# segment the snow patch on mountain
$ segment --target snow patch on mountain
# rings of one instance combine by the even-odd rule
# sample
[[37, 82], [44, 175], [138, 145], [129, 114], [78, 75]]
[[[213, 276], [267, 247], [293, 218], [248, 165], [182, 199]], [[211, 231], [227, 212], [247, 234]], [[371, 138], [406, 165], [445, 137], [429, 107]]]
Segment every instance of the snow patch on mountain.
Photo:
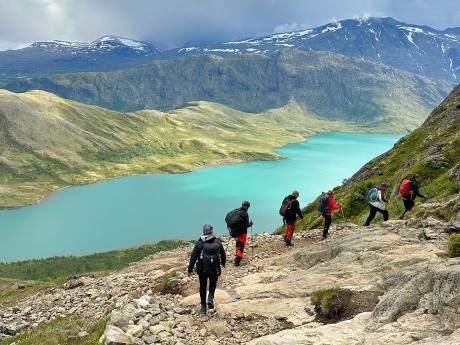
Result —
[[343, 28], [342, 27], [342, 26], [340, 22], [338, 22], [336, 26], [328, 26], [324, 29], [321, 32], [321, 33], [332, 32], [336, 31]]
[[89, 43], [64, 41], [59, 40], [38, 42], [34, 43], [25, 48], [39, 48], [46, 51], [47, 50], [54, 53], [69, 53], [73, 55], [95, 53], [107, 53], [116, 50], [126, 49], [126, 50], [136, 54], [148, 56], [159, 52], [159, 50], [151, 44], [132, 39], [115, 36], [103, 36]]

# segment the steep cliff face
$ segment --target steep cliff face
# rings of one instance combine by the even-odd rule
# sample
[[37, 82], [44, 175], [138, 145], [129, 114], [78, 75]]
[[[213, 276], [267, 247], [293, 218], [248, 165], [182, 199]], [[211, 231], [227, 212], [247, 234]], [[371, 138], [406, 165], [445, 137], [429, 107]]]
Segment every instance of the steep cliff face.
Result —
[[452, 85], [448, 82], [436, 81], [377, 63], [328, 52], [302, 52], [291, 49], [286, 49], [271, 57], [256, 55], [239, 55], [226, 58], [210, 55], [163, 61], [156, 61], [131, 69], [110, 72], [88, 73], [77, 73], [16, 81], [6, 87], [13, 91], [39, 89], [55, 93], [63, 97], [120, 111], [129, 111], [149, 108], [163, 110], [179, 107], [185, 102], [201, 100], [216, 102], [247, 112], [258, 112], [286, 105], [292, 99], [313, 115], [330, 119], [352, 120], [372, 128], [384, 120], [392, 119], [396, 123], [400, 118], [410, 125], [419, 125], [432, 109], [451, 89]]
[[[460, 86], [457, 86], [447, 98], [437, 107], [433, 111], [421, 127], [404, 137], [390, 150], [366, 164], [340, 187], [335, 188], [335, 198], [344, 205], [344, 214], [347, 219], [356, 222], [364, 222], [367, 206], [367, 192], [370, 188], [383, 181], [389, 182], [391, 188], [388, 193], [391, 199], [388, 207], [392, 216], [399, 215], [403, 211], [401, 198], [398, 196], [400, 181], [414, 174], [419, 174], [422, 178], [421, 191], [429, 197], [426, 202], [415, 208], [413, 213], [420, 216], [427, 215], [434, 215], [441, 218], [450, 219], [460, 210], [459, 196], [460, 184]], [[316, 211], [317, 205], [316, 201], [306, 207], [307, 216], [300, 226], [307, 228], [317, 226], [322, 222]]]

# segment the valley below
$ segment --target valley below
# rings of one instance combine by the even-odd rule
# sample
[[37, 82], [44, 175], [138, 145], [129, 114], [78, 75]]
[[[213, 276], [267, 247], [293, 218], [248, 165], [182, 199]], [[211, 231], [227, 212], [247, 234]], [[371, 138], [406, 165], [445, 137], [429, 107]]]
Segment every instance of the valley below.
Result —
[[[80, 10], [88, 4], [50, 1], [39, 5], [40, 11], [53, 13], [53, 20], [43, 21], [35, 34], [20, 34], [31, 25], [0, 9], [8, 27], [0, 36], [0, 345], [370, 345], [460, 345], [460, 62], [460, 28], [411, 24], [389, 17], [343, 19], [308, 29], [294, 22], [242, 37], [246, 10], [237, 11], [241, 25], [227, 28], [234, 33], [219, 40], [205, 19], [217, 11], [205, 11], [193, 19], [198, 3], [189, 8], [182, 23], [173, 23], [187, 7], [174, 9], [173, 19], [161, 13], [169, 6], [158, 5], [158, 11], [169, 23], [160, 30], [153, 30], [160, 21], [148, 4], [129, 4], [131, 11], [115, 16], [114, 4], [90, 5], [96, 21], [114, 34], [94, 30], [91, 16], [84, 17], [88, 28], [75, 27]], [[214, 301], [217, 308], [200, 312], [199, 279], [186, 268], [193, 248], [205, 224], [213, 224], [214, 234], [223, 243], [227, 256]], [[248, 238], [243, 257], [234, 259], [235, 239], [229, 238], [225, 215], [245, 201], [250, 200]], [[279, 211], [283, 198], [297, 189], [302, 213], [296, 221], [293, 243], [287, 237]], [[179, 29], [196, 19], [208, 30], [180, 45], [166, 41], [170, 24]], [[36, 3], [31, 1], [14, 3], [13, 15], [24, 16]], [[324, 191], [340, 205], [335, 211], [328, 200], [328, 213], [318, 208]], [[266, 21], [274, 3], [257, 10], [259, 25]], [[418, 5], [409, 8], [419, 16], [430, 7]], [[328, 236], [322, 234], [325, 220], [333, 221]], [[310, 9], [298, 23], [314, 22]], [[125, 26], [138, 7], [143, 9], [130, 26]], [[227, 11], [223, 27], [233, 22], [232, 11]], [[146, 17], [142, 36], [135, 27]], [[165, 34], [157, 43], [141, 41], [158, 37]], [[117, 36], [125, 32], [139, 36], [132, 38]], [[433, 13], [427, 13], [430, 23], [436, 23]], [[73, 20], [57, 21], [71, 13]], [[371, 200], [377, 187], [379, 200]], [[204, 246], [199, 260], [205, 261]]]
[[212, 223], [219, 234], [227, 233], [224, 221], [225, 214], [241, 204], [242, 200], [251, 200], [250, 216], [255, 221], [254, 232], [270, 231], [281, 225], [281, 218], [278, 213], [279, 205], [284, 196], [296, 189], [301, 193], [300, 201], [304, 204], [313, 200], [332, 185], [338, 185], [371, 158], [391, 148], [402, 134], [382, 134], [331, 132], [313, 136], [304, 142], [288, 145], [273, 151], [273, 160], [268, 160], [203, 168], [184, 174], [155, 174], [132, 176], [63, 190], [53, 194], [36, 205], [0, 212], [0, 227], [2, 231], [2, 240], [0, 244], [0, 261], [11, 261], [40, 258], [61, 255], [84, 255], [174, 238], [190, 240], [197, 229], [201, 228], [204, 223]]
[[272, 150], [290, 143], [300, 142], [317, 133], [335, 131], [403, 132], [416, 126], [422, 119], [407, 117], [387, 116], [372, 124], [349, 121], [330, 120], [313, 116], [293, 101], [282, 107], [254, 114], [242, 112], [219, 104], [201, 101], [188, 104], [181, 108], [165, 112], [146, 110], [130, 113], [121, 113], [64, 99], [42, 91], [34, 91], [18, 94], [0, 90], [0, 191], [0, 208], [13, 208], [35, 203], [51, 192], [67, 186], [87, 184], [123, 176], [151, 173], [183, 173], [205, 166], [256, 160], [269, 160], [282, 158]]

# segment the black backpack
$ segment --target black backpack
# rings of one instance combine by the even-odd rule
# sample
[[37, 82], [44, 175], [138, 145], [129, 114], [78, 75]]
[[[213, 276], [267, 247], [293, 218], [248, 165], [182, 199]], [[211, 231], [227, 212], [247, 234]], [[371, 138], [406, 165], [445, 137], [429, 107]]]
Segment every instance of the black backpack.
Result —
[[294, 199], [286, 198], [283, 201], [279, 211], [279, 214], [283, 217], [285, 217], [291, 213], [292, 213], [292, 204]]
[[203, 248], [201, 252], [198, 260], [197, 267], [202, 273], [216, 275], [220, 275], [220, 255], [218, 251], [215, 251], [215, 253], [211, 254], [212, 249], [211, 247], [216, 244], [212, 244], [205, 242], [203, 244]]
[[239, 236], [243, 233], [246, 226], [244, 218], [239, 208], [231, 211], [226, 215], [225, 220], [230, 236], [234, 238]]

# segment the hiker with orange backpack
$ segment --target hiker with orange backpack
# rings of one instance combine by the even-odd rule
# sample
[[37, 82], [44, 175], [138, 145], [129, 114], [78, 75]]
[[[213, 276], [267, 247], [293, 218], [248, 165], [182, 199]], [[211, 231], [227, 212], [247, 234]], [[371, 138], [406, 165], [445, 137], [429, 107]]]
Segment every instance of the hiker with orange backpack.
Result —
[[246, 245], [247, 241], [247, 229], [253, 225], [252, 220], [249, 220], [248, 210], [250, 206], [249, 201], [243, 201], [242, 205], [241, 207], [229, 212], [226, 216], [225, 219], [230, 236], [236, 240], [236, 254], [234, 264], [236, 266], [240, 266], [241, 261], [244, 255], [244, 249]]
[[385, 192], [388, 186], [387, 182], [383, 182], [375, 187], [371, 188], [368, 192], [368, 203], [370, 208], [370, 212], [368, 217], [364, 225], [365, 226], [369, 226], [371, 222], [376, 216], [377, 212], [382, 213], [385, 222], [389, 219], [389, 213], [386, 209], [386, 204], [388, 201], [385, 196]]
[[329, 229], [332, 222], [332, 213], [336, 210], [342, 208], [342, 205], [337, 204], [334, 199], [333, 191], [329, 191], [325, 194], [323, 193], [320, 197], [318, 210], [324, 218], [323, 239], [327, 239]]
[[279, 213], [283, 218], [283, 222], [285, 225], [285, 242], [286, 246], [293, 246], [292, 241], [293, 234], [295, 230], [295, 225], [297, 218], [297, 216], [303, 219], [303, 216], [301, 211], [299, 201], [296, 199], [300, 196], [298, 191], [293, 191], [290, 195], [286, 196], [283, 201]]
[[415, 204], [415, 200], [417, 196], [418, 196], [426, 200], [426, 196], [425, 196], [419, 192], [419, 186], [421, 178], [418, 174], [414, 174], [410, 179], [403, 179], [401, 183], [399, 192], [403, 199], [405, 209], [399, 219], [404, 219], [405, 214], [413, 208]]

